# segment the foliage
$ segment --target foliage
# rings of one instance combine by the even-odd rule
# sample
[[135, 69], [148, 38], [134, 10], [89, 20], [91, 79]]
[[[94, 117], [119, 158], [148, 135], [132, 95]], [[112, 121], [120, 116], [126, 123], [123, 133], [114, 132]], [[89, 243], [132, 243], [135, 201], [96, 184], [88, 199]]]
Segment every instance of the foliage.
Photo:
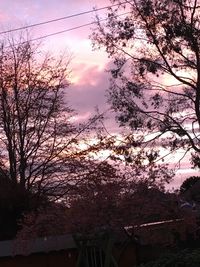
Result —
[[[154, 165], [153, 160], [157, 155], [154, 151], [150, 152], [142, 151], [139, 155], [135, 155], [134, 161], [130, 162], [129, 171], [118, 170], [125, 168], [123, 160], [117, 170], [106, 161], [94, 160], [99, 150], [113, 149], [114, 153], [113, 157], [114, 161], [124, 151], [125, 146], [117, 146], [112, 138], [106, 137], [100, 138], [91, 145], [87, 138], [87, 131], [102, 115], [97, 115], [85, 125], [72, 125], [71, 118], [74, 114], [65, 101], [65, 90], [69, 85], [69, 56], [63, 55], [57, 59], [48, 54], [42, 53], [37, 45], [20, 36], [19, 40], [8, 39], [9, 47], [6, 42], [1, 44], [0, 51], [0, 141], [1, 146], [0, 169], [6, 182], [2, 188], [7, 184], [9, 188], [6, 194], [5, 201], [0, 198], [0, 207], [6, 202], [6, 207], [11, 206], [6, 221], [12, 220], [15, 225], [15, 233], [17, 229], [16, 220], [21, 221], [25, 232], [34, 233], [33, 228], [37, 235], [41, 236], [47, 224], [52, 227], [46, 229], [52, 229], [52, 233], [61, 231], [53, 224], [57, 220], [49, 221], [56, 216], [61, 223], [63, 217], [50, 212], [51, 207], [57, 202], [70, 208], [71, 225], [82, 224], [83, 228], [94, 227], [101, 225], [120, 225], [127, 222], [128, 216], [127, 212], [119, 218], [119, 212], [126, 212], [122, 205], [129, 206], [131, 199], [125, 199], [125, 196], [130, 196], [134, 191], [135, 180], [140, 178], [144, 181], [149, 176], [148, 188], [155, 186], [160, 190], [163, 186], [163, 182], [171, 179], [172, 173], [167, 170], [166, 166], [159, 167]], [[144, 162], [144, 154], [147, 155], [148, 160]], [[24, 220], [20, 219], [24, 213]], [[80, 148], [83, 143], [85, 148]], [[128, 155], [125, 152], [126, 160]]]
[[[90, 172], [72, 188], [66, 196], [60, 203], [54, 204], [48, 208], [43, 208], [38, 211], [25, 214], [24, 219], [20, 221], [22, 228], [18, 235], [19, 238], [30, 238], [34, 236], [39, 236], [48, 234], [52, 235], [58, 233], [95, 233], [104, 229], [110, 229], [118, 231], [123, 231], [124, 227], [137, 225], [143, 223], [175, 218], [180, 218], [179, 210], [176, 201], [176, 196], [172, 194], [167, 193], [155, 183], [148, 182], [148, 177], [145, 181], [134, 176], [134, 170], [126, 172], [118, 167], [105, 161], [90, 166]], [[57, 207], [56, 211], [54, 207]]]
[[96, 231], [99, 229], [112, 229], [121, 230], [126, 226], [133, 225], [165, 219], [178, 218], [179, 214], [178, 208], [176, 204], [176, 197], [172, 194], [168, 194], [155, 183], [148, 182], [148, 177], [146, 180], [142, 180], [138, 177], [134, 176], [134, 168], [132, 173], [123, 173], [116, 167], [107, 163], [101, 163], [95, 171], [85, 179], [76, 190], [74, 196], [70, 196], [70, 203], [69, 216], [71, 231], [74, 232], [91, 232]]
[[200, 253], [199, 249], [191, 250], [187, 249], [176, 253], [172, 253], [170, 254], [164, 255], [159, 259], [153, 262], [148, 263], [140, 265], [140, 267], [178, 267], [182, 266], [187, 267], [198, 267], [200, 263]]
[[180, 193], [184, 193], [188, 191], [190, 189], [199, 181], [200, 181], [200, 177], [198, 176], [192, 176], [188, 178], [182, 183], [182, 185], [180, 187]]
[[[177, 0], [131, 0], [126, 2], [118, 0], [111, 0], [111, 2], [119, 5], [108, 10], [108, 18], [104, 24], [97, 17], [97, 26], [92, 35], [94, 46], [99, 48], [105, 47], [108, 54], [113, 60], [114, 66], [111, 70], [112, 80], [111, 86], [108, 92], [108, 97], [113, 109], [116, 113], [121, 126], [128, 126], [131, 130], [135, 146], [139, 148], [149, 146], [150, 148], [155, 147], [162, 146], [171, 152], [175, 152], [180, 149], [184, 149], [183, 157], [190, 151], [192, 155], [191, 161], [193, 165], [199, 167], [199, 156], [200, 148], [199, 144], [200, 118], [200, 48], [199, 1]], [[128, 14], [119, 16], [125, 10]]]
[[0, 229], [1, 227], [0, 236], [0, 240], [9, 239], [10, 239], [14, 236], [16, 232], [18, 227], [17, 228], [16, 220], [19, 219], [20, 215], [22, 214], [24, 210], [27, 210], [31, 208], [30, 197], [24, 191], [22, 195], [22, 193], [19, 186], [15, 186], [14, 188], [10, 180], [9, 181], [6, 175], [5, 177], [2, 173], [0, 176], [0, 215], [1, 213], [0, 220]]
[[39, 208], [36, 212], [32, 211], [28, 213], [24, 214], [23, 219], [21, 219], [19, 224], [20, 228], [20, 229], [17, 234], [17, 239], [20, 240], [24, 240], [33, 239], [39, 237], [45, 237], [49, 236], [65, 234], [68, 233], [69, 229], [68, 224], [68, 213], [66, 207], [61, 204], [52, 203], [51, 205], [41, 208]]

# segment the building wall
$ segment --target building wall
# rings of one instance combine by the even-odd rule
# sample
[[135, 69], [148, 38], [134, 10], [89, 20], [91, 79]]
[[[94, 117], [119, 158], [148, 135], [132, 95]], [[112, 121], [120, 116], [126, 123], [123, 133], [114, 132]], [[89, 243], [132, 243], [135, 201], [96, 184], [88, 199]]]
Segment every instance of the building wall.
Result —
[[[134, 230], [138, 234], [140, 242], [136, 242], [127, 237], [126, 242], [115, 244], [113, 251], [113, 255], [120, 267], [132, 267], [137, 264], [158, 258], [163, 253], [167, 247], [176, 247], [176, 234], [178, 234], [181, 241], [186, 239], [185, 231], [186, 232], [185, 224], [181, 220], [164, 223], [156, 223], [145, 225]], [[42, 246], [44, 252], [33, 252], [26, 256], [16, 256], [0, 257], [0, 267], [76, 267], [78, 256], [78, 250], [72, 242], [72, 239], [64, 238], [61, 243], [58, 238], [47, 241], [43, 241], [45, 242], [40, 244], [47, 244], [46, 250]], [[47, 248], [51, 243], [51, 250], [47, 250]], [[0, 246], [0, 252], [4, 248]], [[9, 246], [5, 252], [9, 251]], [[67, 249], [62, 250], [63, 246]], [[22, 251], [26, 252], [25, 247]], [[21, 251], [23, 247], [20, 247]], [[55, 251], [56, 248], [59, 251]], [[5, 255], [11, 255], [10, 253]]]
[[77, 256], [77, 251], [73, 249], [74, 250], [70, 250], [64, 251], [65, 250], [46, 253], [38, 253], [27, 256], [21, 256], [9, 257], [1, 258], [0, 261], [0, 266], [3, 267], [69, 267], [74, 267], [76, 266]]

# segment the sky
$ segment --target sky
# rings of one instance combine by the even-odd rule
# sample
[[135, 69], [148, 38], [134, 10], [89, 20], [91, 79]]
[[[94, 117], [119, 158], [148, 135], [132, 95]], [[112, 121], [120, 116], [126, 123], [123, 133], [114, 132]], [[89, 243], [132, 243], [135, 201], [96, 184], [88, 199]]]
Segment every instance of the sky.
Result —
[[[110, 64], [106, 54], [103, 50], [99, 51], [93, 51], [89, 37], [92, 32], [93, 25], [85, 27], [47, 38], [43, 40], [44, 49], [50, 50], [53, 54], [63, 50], [68, 51], [72, 56], [71, 68], [72, 70], [72, 84], [68, 89], [67, 93], [70, 106], [76, 110], [79, 114], [77, 118], [80, 121], [88, 119], [94, 112], [96, 105], [102, 112], [110, 108], [106, 102], [106, 91], [109, 85], [109, 75], [106, 70]], [[100, 8], [110, 5], [110, 0], [0, 0], [0, 31], [3, 31], [28, 25], [55, 19], [91, 10], [94, 8]], [[94, 21], [95, 12], [92, 13], [35, 27], [31, 28], [31, 36], [35, 38], [76, 27]], [[197, 173], [191, 171], [189, 166], [184, 165], [178, 172], [176, 178], [170, 186], [178, 187], [186, 177]], [[112, 116], [105, 122], [106, 126], [111, 133], [119, 130]], [[105, 18], [106, 10], [102, 10], [97, 12], [101, 18]], [[1, 38], [3, 38], [3, 34], [0, 34]], [[175, 161], [174, 157], [171, 161]]]
[[[64, 50], [73, 56], [70, 67], [72, 70], [71, 78], [72, 84], [68, 89], [67, 95], [69, 99], [69, 103], [79, 114], [79, 120], [86, 119], [90, 117], [97, 105], [101, 112], [109, 108], [106, 103], [105, 92], [108, 87], [109, 74], [105, 71], [108, 62], [107, 55], [102, 51], [93, 51], [89, 37], [92, 32], [93, 25], [74, 30], [43, 39], [42, 41], [44, 49], [52, 51], [54, 54]], [[10, 30], [11, 29], [33, 24], [59, 18], [103, 7], [110, 5], [109, 0], [14, 0], [0, 0], [0, 31]], [[31, 36], [35, 38], [72, 28], [81, 25], [89, 23], [94, 21], [95, 12], [87, 14], [35, 27], [30, 29]], [[98, 11], [100, 16], [105, 18], [105, 14], [106, 10]], [[112, 125], [116, 127], [114, 120]], [[111, 121], [107, 124], [110, 125]]]

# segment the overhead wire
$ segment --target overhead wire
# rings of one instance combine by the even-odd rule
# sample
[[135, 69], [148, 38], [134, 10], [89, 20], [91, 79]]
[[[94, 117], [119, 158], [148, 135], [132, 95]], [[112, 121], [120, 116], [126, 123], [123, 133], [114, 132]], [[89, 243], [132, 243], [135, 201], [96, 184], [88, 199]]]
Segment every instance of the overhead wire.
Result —
[[[52, 33], [41, 36], [35, 38], [30, 40], [31, 42], [34, 41], [50, 37], [52, 36], [61, 34], [67, 32], [71, 31], [85, 27], [89, 26], [96, 23], [97, 22], [92, 22], [88, 23], [76, 26], [65, 30], [59, 31]], [[103, 20], [99, 20], [101, 21], [108, 20], [106, 19], [101, 19]]]
[[99, 8], [95, 8], [91, 10], [85, 11], [78, 13], [77, 13], [70, 15], [58, 18], [45, 21], [32, 24], [29, 25], [16, 28], [4, 31], [1, 31], [0, 34], [4, 34], [13, 32], [26, 29], [51, 23], [59, 21], [64, 20], [75, 17], [80, 16], [91, 13], [98, 11], [99, 11], [110, 8], [117, 6], [122, 5], [128, 2], [126, 2], [126, 1], [119, 4], [117, 4], [106, 6]]
[[[44, 35], [28, 40], [28, 42], [32, 42], [43, 39], [53, 36], [57, 35], [71, 31], [81, 28], [86, 27], [91, 25], [96, 24], [96, 21], [92, 21], [94, 22], [91, 22], [84, 24], [73, 27], [65, 30], [59, 31], [52, 33]], [[131, 13], [130, 11], [128, 12], [122, 13], [116, 16], [118, 17]], [[105, 21], [109, 18], [105, 18], [103, 19], [99, 19], [99, 22]], [[20, 44], [26, 43], [26, 40], [25, 42], [13, 44], [15, 46], [19, 45]], [[12, 47], [9, 45], [5, 47], [6, 49]]]
[[[81, 28], [86, 27], [97, 23], [96, 22], [95, 20], [94, 22], [92, 22], [76, 26], [65, 30], [59, 31], [52, 33], [37, 37], [33, 39], [32, 39], [28, 41], [32, 41], [30, 42], [34, 41], [50, 37], [56, 35], [71, 31]], [[118, 17], [121, 16], [125, 15], [130, 13], [131, 12], [127, 12], [125, 13], [119, 14]], [[105, 19], [100, 19], [99, 22], [105, 21], [109, 18], [103, 18]]]

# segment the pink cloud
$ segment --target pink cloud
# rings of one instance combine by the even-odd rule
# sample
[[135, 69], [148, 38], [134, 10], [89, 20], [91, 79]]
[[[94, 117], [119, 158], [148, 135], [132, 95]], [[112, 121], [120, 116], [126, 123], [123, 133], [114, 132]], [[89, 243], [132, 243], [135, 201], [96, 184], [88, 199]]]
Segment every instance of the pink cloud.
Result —
[[[89, 86], [94, 87], [100, 83], [101, 85], [101, 82], [102, 76], [106, 76], [106, 81], [107, 79], [107, 75], [105, 75], [104, 71], [103, 71], [96, 65], [92, 65], [92, 67], [89, 63], [88, 65], [84, 64], [79, 64], [81, 65], [76, 65], [73, 69], [74, 74], [77, 75], [78, 85], [77, 90], [84, 90], [85, 85], [86, 87]], [[108, 85], [107, 86], [108, 88]]]
[[95, 66], [88, 68], [85, 65], [85, 68], [82, 68], [80, 75], [81, 77], [78, 83], [77, 84], [73, 84], [69, 89], [68, 95], [69, 97], [70, 103], [74, 104], [76, 108], [83, 112], [87, 112], [89, 110], [91, 111], [97, 105], [102, 108], [107, 108], [105, 93], [106, 95], [106, 89], [108, 88], [109, 84], [109, 78], [108, 74], [104, 71], [100, 71], [97, 66]]
[[[67, 99], [71, 107], [78, 111], [78, 117], [81, 121], [84, 117], [88, 119], [88, 113], [91, 117], [95, 112], [95, 107], [99, 106], [98, 107], [100, 112], [104, 112], [110, 108], [109, 104], [107, 103], [106, 92], [109, 86], [109, 74], [103, 70], [99, 69], [97, 66], [89, 67], [89, 68], [82, 66], [81, 78], [78, 83], [74, 84], [70, 86], [67, 92]], [[111, 132], [115, 132], [119, 131], [118, 127], [114, 119], [114, 115], [109, 112], [107, 114], [107, 119], [105, 122], [106, 126]]]

